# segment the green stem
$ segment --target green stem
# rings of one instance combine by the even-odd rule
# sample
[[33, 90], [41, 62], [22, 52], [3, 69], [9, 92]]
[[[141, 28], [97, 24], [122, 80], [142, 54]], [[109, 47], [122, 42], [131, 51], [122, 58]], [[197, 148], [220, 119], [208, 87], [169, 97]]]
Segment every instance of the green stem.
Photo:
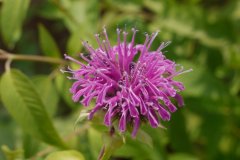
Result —
[[10, 60], [8, 59], [15, 60], [32, 61], [43, 62], [48, 63], [59, 64], [63, 64], [67, 62], [63, 60], [58, 58], [47, 57], [35, 55], [28, 55], [16, 54], [10, 53], [1, 49], [0, 50], [0, 61], [1, 59]]

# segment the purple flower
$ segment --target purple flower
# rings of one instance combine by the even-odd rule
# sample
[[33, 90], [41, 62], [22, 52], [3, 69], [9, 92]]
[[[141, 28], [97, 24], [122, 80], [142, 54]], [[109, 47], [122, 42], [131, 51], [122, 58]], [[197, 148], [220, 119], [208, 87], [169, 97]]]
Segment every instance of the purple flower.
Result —
[[171, 101], [175, 99], [179, 107], [184, 105], [183, 99], [178, 93], [184, 89], [183, 83], [173, 80], [174, 77], [184, 72], [182, 67], [178, 70], [176, 69], [178, 65], [174, 62], [166, 58], [161, 51], [169, 43], [162, 43], [156, 51], [150, 51], [151, 44], [156, 37], [158, 33], [157, 31], [150, 36], [146, 34], [146, 38], [144, 44], [134, 44], [137, 29], [132, 29], [133, 35], [130, 43], [127, 42], [127, 32], [123, 30], [123, 42], [121, 42], [121, 31], [117, 28], [117, 44], [113, 46], [111, 45], [105, 28], [103, 30], [104, 40], [100, 41], [99, 34], [95, 35], [99, 48], [95, 49], [87, 43], [83, 42], [84, 47], [88, 50], [89, 54], [87, 56], [82, 54], [80, 55], [88, 64], [84, 64], [66, 55], [65, 58], [75, 62], [79, 65], [79, 69], [75, 70], [68, 68], [68, 70], [72, 75], [71, 79], [75, 80], [70, 90], [73, 95], [72, 98], [75, 103], [79, 101], [85, 106], [89, 106], [89, 104], [92, 99], [96, 99], [96, 104], [89, 114], [89, 119], [92, 119], [93, 116], [97, 111], [102, 110], [106, 112], [104, 119], [104, 124], [107, 126], [111, 126], [114, 120], [118, 120], [118, 128], [121, 132], [125, 132], [128, 124], [133, 126], [132, 136], [135, 136], [142, 120], [147, 120], [153, 128], [161, 126], [160, 119], [164, 121], [169, 121], [171, 116], [171, 112], [175, 112], [177, 108]]

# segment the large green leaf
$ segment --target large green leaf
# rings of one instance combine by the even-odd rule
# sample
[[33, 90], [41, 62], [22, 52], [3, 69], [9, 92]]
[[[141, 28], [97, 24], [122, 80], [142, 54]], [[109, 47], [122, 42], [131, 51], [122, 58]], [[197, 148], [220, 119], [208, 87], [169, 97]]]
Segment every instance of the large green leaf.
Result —
[[56, 113], [59, 97], [56, 90], [55, 86], [54, 86], [52, 81], [51, 78], [50, 78], [46, 76], [38, 76], [34, 78], [33, 81], [35, 84], [37, 91], [39, 94], [43, 102], [46, 107], [47, 112], [48, 110], [49, 115], [53, 116]]
[[65, 151], [57, 151], [50, 154], [49, 154], [45, 160], [85, 160], [84, 156], [81, 153], [74, 150], [67, 150]]
[[38, 142], [40, 141], [32, 137], [29, 137], [29, 134], [23, 133], [22, 140], [23, 138], [23, 144], [22, 144], [24, 152], [24, 156], [25, 158], [29, 158], [35, 155], [39, 149], [40, 148], [40, 144], [42, 144]]
[[39, 28], [39, 39], [41, 48], [43, 52], [46, 56], [55, 57], [60, 57], [60, 51], [54, 39], [48, 31], [44, 26], [40, 24], [38, 28]]
[[35, 89], [32, 83], [24, 74], [17, 70], [6, 71], [3, 76], [1, 82], [1, 88], [2, 100], [4, 105], [9, 112], [12, 117], [19, 123], [24, 131], [29, 134], [49, 144], [54, 145], [60, 147], [65, 147], [65, 145], [62, 141], [60, 137], [55, 129], [42, 101], [39, 95]]
[[8, 47], [11, 48], [13, 47], [16, 42], [17, 42], [21, 35], [21, 29], [23, 22], [24, 18], [25, 18], [30, 1], [31, 0], [4, 0], [3, 3], [3, 5], [1, 11], [1, 31], [3, 39], [3, 40]]

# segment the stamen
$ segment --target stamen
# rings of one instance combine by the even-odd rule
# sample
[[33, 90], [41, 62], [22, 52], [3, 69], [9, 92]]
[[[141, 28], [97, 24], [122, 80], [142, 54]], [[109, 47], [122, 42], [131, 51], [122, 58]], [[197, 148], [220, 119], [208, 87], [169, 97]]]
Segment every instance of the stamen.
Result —
[[157, 52], [159, 52], [166, 47], [172, 42], [170, 41], [166, 41], [168, 42], [162, 42], [158, 49], [157, 48]]
[[110, 42], [108, 38], [107, 32], [105, 26], [103, 29], [103, 33], [104, 33], [107, 45], [109, 51], [110, 51], [111, 53], [112, 49]]
[[82, 66], [86, 66], [84, 64], [75, 59], [71, 57], [66, 54], [64, 54], [64, 58], [67, 60], [70, 60]]
[[141, 62], [143, 57], [144, 57], [144, 55], [146, 51], [146, 46], [149, 41], [149, 35], [146, 33], [145, 35], [146, 37], [142, 50], [139, 60], [139, 62]]
[[100, 35], [99, 34], [95, 34], [95, 38], [97, 42], [100, 49], [103, 50], [101, 41], [100, 41], [99, 37]]
[[149, 44], [148, 42], [147, 51], [148, 51], [151, 46], [152, 43], [156, 37], [158, 35], [159, 31], [156, 31], [156, 32], [152, 34], [151, 38]]

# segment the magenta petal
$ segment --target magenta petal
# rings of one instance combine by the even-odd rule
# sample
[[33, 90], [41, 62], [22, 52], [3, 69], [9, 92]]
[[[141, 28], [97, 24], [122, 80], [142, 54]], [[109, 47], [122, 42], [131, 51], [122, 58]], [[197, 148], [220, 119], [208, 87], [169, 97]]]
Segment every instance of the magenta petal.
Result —
[[92, 99], [97, 93], [96, 91], [94, 92], [93, 92], [89, 95], [84, 97], [84, 98], [81, 102], [83, 105], [88, 106], [89, 106], [89, 104]]
[[176, 94], [174, 98], [177, 100], [179, 107], [180, 107], [184, 106], [184, 102], [182, 97], [178, 94]]
[[146, 115], [147, 113], [147, 107], [145, 103], [140, 96], [141, 103], [140, 104], [140, 111], [142, 115]]
[[170, 120], [170, 114], [167, 110], [162, 107], [160, 106], [162, 105], [158, 105], [158, 112], [160, 116], [163, 120], [168, 121]]
[[105, 98], [107, 90], [111, 87], [109, 86], [104, 85], [102, 90], [100, 91], [96, 101], [98, 105], [99, 102], [99, 104], [103, 104], [103, 103], [105, 100]]
[[94, 114], [104, 106], [100, 105], [97, 104], [92, 110], [89, 115], [88, 118], [88, 119], [92, 119]]
[[137, 117], [135, 117], [134, 120], [134, 127], [132, 133], [132, 137], [136, 137], [136, 135], [140, 125], [140, 119]]
[[175, 105], [174, 105], [170, 102], [166, 105], [170, 111], [171, 112], [175, 112], [177, 109]]
[[119, 129], [122, 133], [123, 132], [126, 130], [126, 113], [123, 113], [119, 121]]
[[80, 97], [87, 93], [92, 86], [89, 86], [85, 88], [80, 90], [75, 94], [74, 94], [72, 98], [74, 102], [75, 102], [79, 101]]
[[150, 123], [150, 125], [154, 128], [158, 127], [159, 123], [157, 116], [155, 112], [151, 110], [149, 110], [148, 113], [148, 119]]
[[139, 114], [137, 109], [136, 106], [134, 106], [130, 104], [128, 106], [130, 113], [131, 116], [133, 117], [137, 117]]
[[111, 126], [111, 111], [108, 111], [105, 115], [104, 120], [104, 124], [107, 126]]
[[131, 98], [132, 102], [134, 102], [134, 105], [139, 105], [140, 104], [140, 100], [137, 95], [133, 92], [131, 88], [129, 90], [130, 94], [129, 92], [130, 100]]

